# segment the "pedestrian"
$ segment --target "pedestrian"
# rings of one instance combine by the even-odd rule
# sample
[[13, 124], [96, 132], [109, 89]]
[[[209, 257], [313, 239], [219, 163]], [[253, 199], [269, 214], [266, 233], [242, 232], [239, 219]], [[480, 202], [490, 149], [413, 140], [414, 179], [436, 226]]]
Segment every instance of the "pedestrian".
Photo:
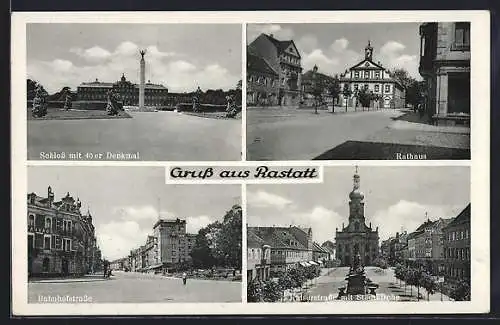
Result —
[[183, 284], [186, 285], [187, 279], [187, 274], [185, 271], [182, 275]]

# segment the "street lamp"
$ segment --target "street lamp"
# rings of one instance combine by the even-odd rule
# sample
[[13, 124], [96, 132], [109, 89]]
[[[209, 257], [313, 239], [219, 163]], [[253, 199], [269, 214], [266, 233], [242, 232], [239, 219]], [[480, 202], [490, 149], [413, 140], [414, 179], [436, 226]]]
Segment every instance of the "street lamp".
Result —
[[344, 86], [343, 93], [346, 103], [346, 113], [348, 109], [348, 99], [352, 92], [351, 91], [350, 87], [350, 83], [345, 83]]

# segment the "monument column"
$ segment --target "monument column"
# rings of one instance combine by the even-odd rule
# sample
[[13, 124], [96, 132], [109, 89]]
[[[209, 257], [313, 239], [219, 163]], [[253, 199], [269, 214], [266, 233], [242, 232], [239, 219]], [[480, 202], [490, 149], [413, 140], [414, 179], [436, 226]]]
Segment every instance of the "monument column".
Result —
[[145, 93], [145, 64], [144, 55], [146, 54], [146, 50], [141, 50], [140, 52], [141, 56], [140, 65], [140, 74], [139, 95], [139, 110], [143, 110], [145, 109], [144, 105]]

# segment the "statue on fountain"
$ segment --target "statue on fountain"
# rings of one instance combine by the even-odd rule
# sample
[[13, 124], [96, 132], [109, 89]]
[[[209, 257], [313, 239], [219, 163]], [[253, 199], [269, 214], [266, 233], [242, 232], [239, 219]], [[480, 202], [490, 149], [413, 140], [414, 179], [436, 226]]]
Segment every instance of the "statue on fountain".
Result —
[[39, 84], [36, 88], [35, 92], [35, 96], [33, 100], [32, 109], [32, 115], [35, 117], [41, 117], [46, 116], [47, 112], [46, 94], [43, 90]]
[[237, 115], [238, 111], [234, 98], [230, 95], [229, 95], [227, 96], [226, 97], [227, 104], [226, 113], [226, 117], [229, 118], [233, 118]]
[[361, 258], [359, 254], [356, 254], [351, 265], [349, 272], [346, 277], [347, 283], [347, 295], [365, 295], [366, 291], [367, 278], [366, 277], [364, 268], [361, 263]]

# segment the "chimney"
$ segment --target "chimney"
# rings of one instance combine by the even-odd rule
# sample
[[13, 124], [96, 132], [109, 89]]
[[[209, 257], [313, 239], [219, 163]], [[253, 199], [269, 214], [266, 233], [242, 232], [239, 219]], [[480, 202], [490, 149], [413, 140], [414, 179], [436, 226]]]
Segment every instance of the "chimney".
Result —
[[49, 208], [52, 207], [52, 204], [54, 200], [54, 192], [53, 194], [52, 189], [49, 185], [48, 190], [48, 195], [47, 193], [48, 202], [48, 206]]

